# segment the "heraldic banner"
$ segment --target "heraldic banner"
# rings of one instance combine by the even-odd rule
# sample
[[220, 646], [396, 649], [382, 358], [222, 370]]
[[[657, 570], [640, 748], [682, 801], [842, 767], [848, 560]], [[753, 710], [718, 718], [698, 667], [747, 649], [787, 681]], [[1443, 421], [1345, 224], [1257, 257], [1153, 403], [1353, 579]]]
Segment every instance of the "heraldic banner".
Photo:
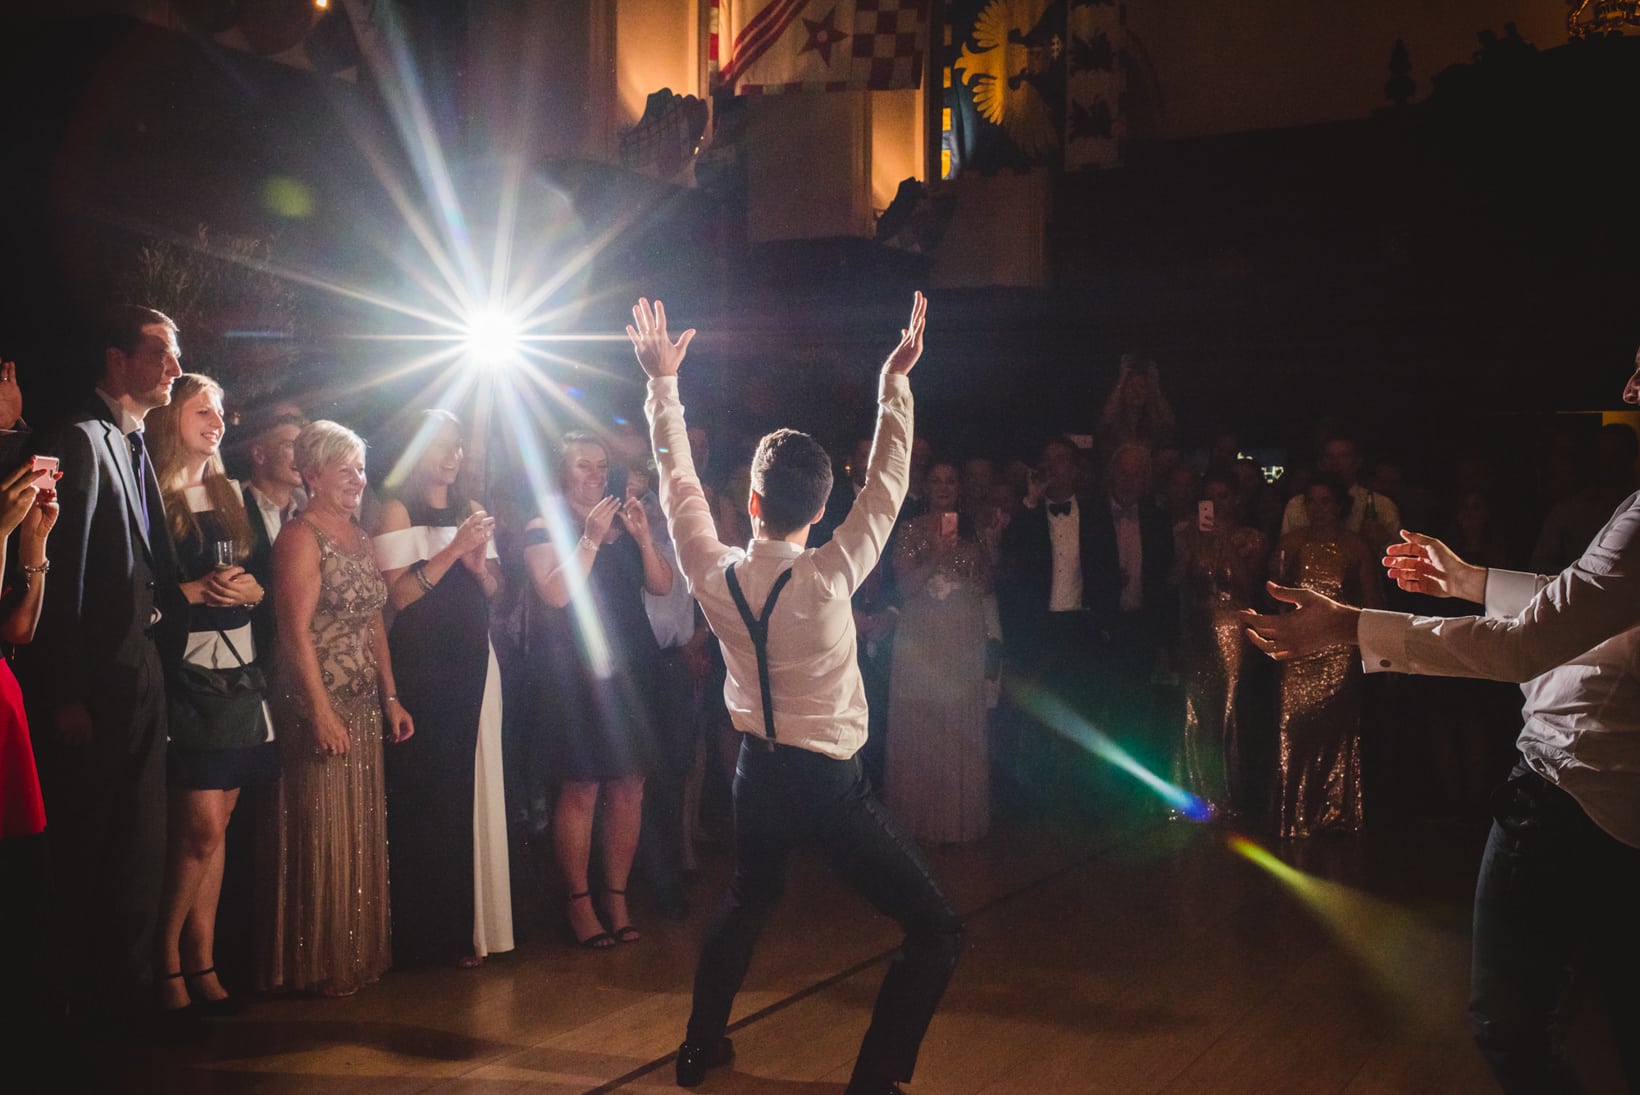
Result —
[[715, 86], [744, 96], [795, 92], [914, 89], [920, 84], [927, 44], [928, 0], [712, 0], [709, 51]]
[[973, 170], [983, 174], [1045, 166], [1069, 169], [1116, 166], [1120, 161], [1121, 37], [1125, 11], [1117, 0], [949, 0], [946, 6], [944, 65], [947, 118], [944, 150], [950, 158], [950, 176]]

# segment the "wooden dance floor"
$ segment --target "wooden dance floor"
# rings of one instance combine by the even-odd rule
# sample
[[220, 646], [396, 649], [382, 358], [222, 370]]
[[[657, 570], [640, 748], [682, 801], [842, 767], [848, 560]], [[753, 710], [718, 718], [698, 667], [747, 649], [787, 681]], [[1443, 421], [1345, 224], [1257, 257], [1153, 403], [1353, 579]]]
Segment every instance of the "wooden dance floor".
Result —
[[[932, 853], [970, 931], [961, 966], [925, 1043], [913, 1094], [1038, 1093], [1480, 1093], [1494, 1091], [1464, 1021], [1470, 889], [1483, 833], [1473, 825], [1425, 824], [1309, 843], [1298, 875], [1231, 850], [1228, 830], [1153, 819], [1123, 827], [1003, 822], [979, 845]], [[470, 972], [448, 969], [396, 973], [349, 1000], [263, 999], [244, 1018], [218, 1022], [208, 1041], [187, 1047], [128, 1051], [107, 1078], [113, 1089], [179, 1092], [674, 1092], [671, 1057], [682, 1035], [698, 938], [727, 875], [727, 854], [708, 854], [689, 921], [667, 922], [636, 908], [645, 939], [609, 952], [577, 952], [541, 923], [519, 949]], [[896, 932], [813, 861], [795, 863], [787, 898], [763, 941], [735, 1014], [736, 1063], [709, 1075], [702, 1093], [837, 1095], [845, 1082]], [[1616, 1090], [1593, 1010], [1585, 1006], [1574, 1021], [1574, 1047], [1590, 1064], [1596, 1090]]]

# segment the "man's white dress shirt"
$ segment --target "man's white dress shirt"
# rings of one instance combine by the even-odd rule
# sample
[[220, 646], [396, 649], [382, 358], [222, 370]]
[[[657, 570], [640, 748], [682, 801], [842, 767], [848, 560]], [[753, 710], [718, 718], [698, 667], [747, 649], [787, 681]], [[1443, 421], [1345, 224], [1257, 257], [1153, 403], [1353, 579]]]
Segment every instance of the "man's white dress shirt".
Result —
[[1622, 843], [1640, 848], [1640, 592], [1640, 492], [1626, 499], [1577, 562], [1554, 578], [1493, 569], [1489, 572], [1485, 595], [1486, 617], [1428, 618], [1368, 610], [1361, 613], [1357, 632], [1365, 669], [1370, 672], [1389, 671], [1503, 680], [1522, 683], [1525, 724], [1517, 743], [1528, 766], [1572, 795], [1595, 823]]
[[[1049, 612], [1077, 611], [1083, 608], [1083, 579], [1080, 557], [1080, 524], [1079, 503], [1073, 496], [1069, 501], [1069, 512], [1056, 514], [1049, 507], [1047, 514], [1052, 564]], [[1044, 502], [1039, 504], [1048, 506], [1064, 504]]]
[[858, 665], [851, 595], [879, 561], [907, 489], [914, 409], [908, 379], [900, 375], [882, 376], [877, 424], [865, 486], [828, 544], [809, 550], [783, 540], [754, 539], [749, 550], [721, 543], [694, 467], [675, 376], [650, 379], [645, 407], [659, 471], [660, 497], [682, 573], [721, 644], [727, 671], [724, 698], [735, 729], [762, 738], [764, 723], [755, 648], [725, 583], [724, 571], [732, 564], [751, 611], [760, 615], [774, 581], [788, 568], [794, 573], [771, 616], [767, 646], [777, 741], [843, 760], [853, 756], [867, 740], [867, 703]]

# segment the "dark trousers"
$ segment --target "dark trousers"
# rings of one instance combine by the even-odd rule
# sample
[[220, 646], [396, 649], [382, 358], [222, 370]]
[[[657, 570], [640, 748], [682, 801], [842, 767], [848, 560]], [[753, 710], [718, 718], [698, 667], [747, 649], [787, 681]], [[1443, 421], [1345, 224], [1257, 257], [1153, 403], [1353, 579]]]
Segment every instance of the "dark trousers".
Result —
[[855, 1078], [909, 1081], [923, 1036], [950, 979], [962, 945], [963, 927], [917, 846], [878, 801], [863, 778], [859, 758], [838, 760], [797, 748], [770, 745], [749, 738], [742, 743], [735, 781], [735, 868], [730, 890], [704, 941], [696, 976], [687, 1039], [696, 1043], [711, 1043], [724, 1032], [735, 996], [744, 980], [756, 942], [782, 894], [789, 855], [799, 846], [809, 846], [843, 874], [852, 886], [905, 929], [905, 940], [889, 965], [854, 1070]]
[[1482, 860], [1475, 897], [1470, 1018], [1477, 1042], [1505, 1092], [1553, 1093], [1582, 1091], [1566, 1055], [1561, 1024], [1562, 1009], [1577, 966], [1598, 977], [1629, 1088], [1640, 1092], [1640, 1007], [1634, 988], [1640, 981], [1640, 943], [1635, 940], [1640, 918], [1640, 850], [1617, 841], [1594, 824], [1571, 796], [1519, 764], [1493, 798], [1495, 818]]
[[653, 695], [654, 762], [645, 782], [639, 860], [643, 874], [656, 901], [676, 907], [680, 901], [684, 831], [684, 789], [700, 732], [693, 703], [693, 682], [687, 657], [681, 647], [662, 650], [656, 677], [647, 683]]
[[142, 639], [140, 661], [125, 673], [135, 686], [129, 691], [98, 693], [88, 698], [94, 736], [88, 745], [68, 747], [58, 742], [46, 710], [35, 716], [52, 877], [54, 945], [60, 982], [74, 1013], [119, 1015], [152, 1007], [153, 955], [166, 853], [166, 731], [162, 669], [153, 645]]

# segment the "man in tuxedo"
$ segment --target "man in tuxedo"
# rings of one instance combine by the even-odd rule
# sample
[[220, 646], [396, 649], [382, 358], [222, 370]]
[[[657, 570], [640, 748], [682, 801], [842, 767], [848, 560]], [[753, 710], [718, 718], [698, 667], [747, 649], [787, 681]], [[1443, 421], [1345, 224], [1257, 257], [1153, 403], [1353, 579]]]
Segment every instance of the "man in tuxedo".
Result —
[[[1148, 698], [1151, 677], [1175, 615], [1166, 584], [1173, 557], [1171, 528], [1164, 513], [1147, 503], [1150, 466], [1149, 450], [1138, 444], [1120, 446], [1111, 457], [1108, 492], [1085, 501], [1076, 497], [1077, 448], [1061, 437], [1046, 444], [1021, 509], [1002, 533], [997, 589], [1008, 656], [1019, 676], [1118, 737], [1129, 735]], [[1002, 758], [1020, 768], [1015, 777], [1027, 792], [1064, 777], [1070, 769], [1015, 719], [1013, 756]]]
[[103, 331], [103, 363], [92, 396], [51, 438], [45, 449], [60, 458], [63, 476], [58, 485], [61, 513], [52, 544], [52, 584], [33, 645], [21, 649], [49, 820], [59, 967], [63, 972], [70, 1014], [104, 1020], [125, 1018], [153, 1008], [152, 956], [166, 846], [165, 781], [166, 728], [162, 653], [180, 658], [187, 617], [163, 505], [141, 430], [147, 411], [169, 403], [172, 383], [181, 374], [176, 324], [153, 309], [130, 306], [111, 311]]

